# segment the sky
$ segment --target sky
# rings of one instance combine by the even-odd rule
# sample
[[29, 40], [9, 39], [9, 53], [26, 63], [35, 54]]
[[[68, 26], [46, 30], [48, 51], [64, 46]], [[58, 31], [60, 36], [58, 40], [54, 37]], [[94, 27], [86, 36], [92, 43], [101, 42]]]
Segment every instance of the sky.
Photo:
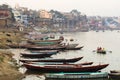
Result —
[[28, 7], [29, 9], [38, 10], [43, 9], [48, 10], [48, 11], [52, 9], [55, 10], [63, 12], [69, 12], [74, 9], [76, 9], [82, 13], [82, 14], [86, 14], [88, 16], [118, 16], [119, 18], [120, 14], [120, 0], [0, 0], [0, 4], [5, 4], [5, 3], [11, 6], [11, 7], [15, 7], [16, 4], [19, 4], [19, 6], [24, 7]]

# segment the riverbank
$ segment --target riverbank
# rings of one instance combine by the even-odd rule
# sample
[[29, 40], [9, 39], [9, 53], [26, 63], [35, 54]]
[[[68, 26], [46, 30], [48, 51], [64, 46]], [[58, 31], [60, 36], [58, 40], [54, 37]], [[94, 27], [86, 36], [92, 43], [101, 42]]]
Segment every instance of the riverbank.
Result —
[[16, 64], [16, 61], [17, 60], [13, 59], [13, 54], [8, 50], [0, 50], [0, 80], [21, 80], [21, 79], [23, 76], [23, 74], [18, 71], [18, 68]]

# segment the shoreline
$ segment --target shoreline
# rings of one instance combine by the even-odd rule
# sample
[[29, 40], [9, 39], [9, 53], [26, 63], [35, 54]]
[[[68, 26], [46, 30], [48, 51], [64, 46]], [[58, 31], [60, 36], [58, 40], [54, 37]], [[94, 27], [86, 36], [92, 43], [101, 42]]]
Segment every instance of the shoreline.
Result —
[[24, 74], [20, 73], [18, 70], [18, 66], [16, 65], [16, 61], [13, 57], [13, 53], [10, 52], [10, 50], [0, 50], [0, 80], [9, 80], [7, 79], [12, 80], [21, 80], [24, 76]]

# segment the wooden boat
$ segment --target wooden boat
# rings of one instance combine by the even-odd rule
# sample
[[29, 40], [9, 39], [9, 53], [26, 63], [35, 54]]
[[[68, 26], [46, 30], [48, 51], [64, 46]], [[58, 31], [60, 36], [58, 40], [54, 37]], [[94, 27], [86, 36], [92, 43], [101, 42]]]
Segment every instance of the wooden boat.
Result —
[[53, 52], [49, 53], [20, 53], [20, 55], [24, 57], [35, 58], [42, 58], [49, 57], [54, 54], [56, 54], [56, 52]]
[[120, 73], [120, 70], [110, 70], [111, 73]]
[[93, 63], [94, 62], [89, 62], [77, 63], [69, 63], [57, 62], [27, 62], [31, 64], [46, 65], [92, 65]]
[[97, 50], [97, 54], [98, 53], [106, 54], [106, 51], [104, 50]]
[[84, 57], [76, 57], [78, 58], [65, 59], [57, 59], [49, 58], [37, 59], [32, 59], [28, 58], [30, 59], [24, 58], [25, 59], [22, 58], [18, 61], [25, 62], [65, 62], [63, 63], [72, 62], [76, 62], [82, 59]]
[[41, 50], [43, 51], [39, 50], [28, 50], [32, 53], [58, 53], [60, 51], [58, 50]]
[[55, 45], [61, 43], [59, 42], [33, 42], [33, 44], [44, 46], [45, 45]]
[[120, 73], [109, 73], [109, 78], [116, 79], [120, 79]]
[[27, 69], [31, 70], [35, 70], [39, 71], [43, 72], [41, 71], [46, 72], [93, 72], [98, 71], [108, 66], [110, 64], [106, 64], [92, 65], [84, 65], [86, 66], [80, 65], [41, 65], [33, 64], [25, 63], [24, 65]]
[[57, 80], [55, 79], [68, 80], [75, 79], [73, 80], [84, 79], [91, 79], [104, 78], [108, 78], [108, 73], [106, 72], [80, 72], [76, 73], [51, 73], [45, 74], [45, 78], [48, 79], [52, 79], [50, 80], [54, 79]]
[[120, 79], [120, 71], [116, 70], [111, 70], [109, 74], [109, 77], [113, 79]]
[[74, 48], [78, 46], [80, 44], [69, 44], [65, 45], [65, 43], [61, 44], [65, 46], [68, 48]]
[[80, 46], [82, 47], [66, 47], [65, 50], [79, 50], [83, 48], [85, 46]]
[[28, 40], [27, 42], [32, 44], [43, 45], [53, 45], [61, 43], [63, 40], [61, 39], [57, 39], [55, 40]]
[[60, 44], [62, 45], [58, 45], [61, 46], [66, 47], [65, 50], [79, 50], [83, 48], [85, 46], [77, 46], [80, 44], [67, 44], [67, 45], [64, 43]]
[[60, 46], [40, 46], [32, 45], [30, 47], [30, 45], [25, 47], [29, 50], [65, 50], [66, 47]]
[[62, 37], [61, 39], [56, 39], [52, 40], [46, 39], [48, 40], [28, 40], [28, 42], [58, 42], [63, 41]]
[[104, 48], [98, 47], [96, 51], [98, 53], [106, 54], [106, 50]]

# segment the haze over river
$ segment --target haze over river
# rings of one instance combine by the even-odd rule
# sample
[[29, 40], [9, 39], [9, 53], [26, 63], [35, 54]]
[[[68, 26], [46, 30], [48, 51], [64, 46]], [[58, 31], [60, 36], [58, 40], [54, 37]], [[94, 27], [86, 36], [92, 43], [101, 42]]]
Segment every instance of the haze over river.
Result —
[[[80, 56], [84, 56], [82, 60], [78, 61], [77, 63], [81, 62], [92, 61], [93, 61], [95, 65], [96, 64], [109, 63], [109, 66], [102, 70], [101, 71], [105, 72], [109, 72], [111, 70], [120, 70], [120, 32], [118, 31], [104, 31], [106, 32], [101, 31], [97, 32], [93, 31], [88, 31], [90, 32], [76, 32], [70, 33], [56, 34], [58, 35], [62, 35], [64, 36], [66, 41], [67, 41], [72, 38], [73, 39], [75, 40], [73, 41], [69, 41], [72, 43], [79, 43], [79, 46], [85, 46], [81, 49], [83, 50], [69, 51], [61, 52], [57, 54], [52, 56], [52, 57], [57, 58], [71, 58]], [[100, 54], [93, 51], [96, 50], [97, 47], [101, 47], [106, 48], [104, 49], [108, 52], [105, 54]], [[22, 80], [44, 80], [44, 79], [36, 77], [35, 77], [36, 75], [32, 75], [33, 76], [28, 75], [25, 79]], [[20, 70], [24, 72], [25, 70], [25, 68], [21, 68]], [[25, 73], [27, 73], [26, 71]], [[38, 75], [37, 73], [37, 77]], [[110, 52], [111, 51], [113, 52]]]

